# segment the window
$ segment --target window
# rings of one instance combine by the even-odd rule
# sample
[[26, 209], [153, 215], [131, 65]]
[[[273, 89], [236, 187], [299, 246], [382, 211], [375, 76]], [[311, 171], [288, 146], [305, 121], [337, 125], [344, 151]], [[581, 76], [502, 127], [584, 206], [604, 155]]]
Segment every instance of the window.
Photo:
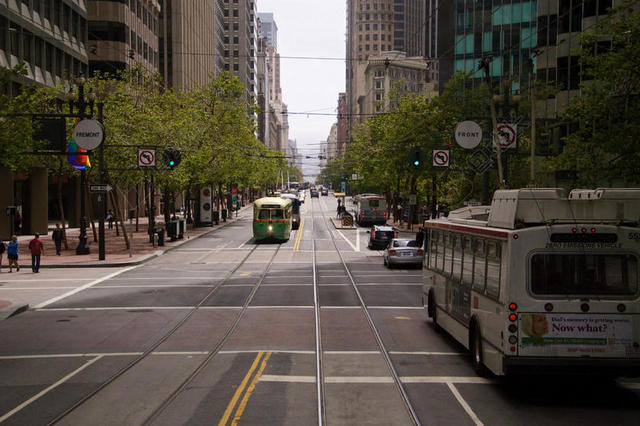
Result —
[[[110, 41], [125, 42], [125, 36], [129, 31], [126, 25], [122, 22], [100, 21], [92, 21], [90, 30], [87, 39], [101, 41], [99, 40]], [[131, 38], [135, 40], [135, 33], [132, 32]]]
[[536, 254], [531, 257], [530, 272], [530, 283], [531, 291], [537, 295], [569, 295], [630, 296], [638, 294], [638, 269], [637, 258], [629, 254], [618, 254], [582, 253], [578, 254], [568, 253], [550, 253], [548, 254]]
[[485, 280], [486, 270], [485, 272], [486, 263], [485, 244], [484, 240], [473, 240], [473, 253], [474, 257], [473, 268], [473, 288], [480, 292], [484, 292], [485, 286]]
[[473, 282], [473, 250], [471, 237], [465, 236], [462, 240], [463, 261], [462, 274], [462, 278], [465, 283], [470, 284]]
[[449, 233], [445, 234], [444, 246], [445, 250], [444, 251], [444, 260], [443, 271], [445, 275], [450, 275], [452, 270], [453, 260], [453, 235]]
[[462, 243], [462, 239], [460, 234], [454, 234], [453, 239], [453, 256], [452, 275], [452, 279], [458, 281], [461, 279], [462, 273], [462, 262], [463, 256]]
[[500, 244], [496, 242], [490, 241], [487, 244], [487, 252], [486, 293], [491, 296], [498, 297], [500, 292], [500, 269], [501, 265], [500, 252]]

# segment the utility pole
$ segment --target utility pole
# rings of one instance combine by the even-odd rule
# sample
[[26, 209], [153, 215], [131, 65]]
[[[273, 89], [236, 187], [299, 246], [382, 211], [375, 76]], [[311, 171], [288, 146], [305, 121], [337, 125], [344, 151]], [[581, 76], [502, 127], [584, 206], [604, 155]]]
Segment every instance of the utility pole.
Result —
[[[99, 235], [99, 260], [106, 260], [105, 245], [105, 229], [106, 201], [106, 193], [104, 194], [99, 194], [98, 199], [99, 202], [98, 207]], [[99, 147], [98, 153], [99, 161], [99, 184], [104, 185], [104, 141]], [[98, 109], [98, 120], [102, 125], [103, 121], [103, 108], [104, 104], [101, 100], [97, 105]]]
[[500, 145], [498, 140], [497, 121], [497, 116], [496, 114], [494, 94], [490, 76], [490, 67], [489, 65], [492, 59], [491, 57], [485, 57], [480, 60], [479, 70], [484, 69], [485, 79], [489, 89], [490, 97], [489, 101], [492, 126], [492, 136], [493, 148], [496, 149], [497, 156], [498, 176], [499, 184], [500, 188], [504, 188], [504, 180]]

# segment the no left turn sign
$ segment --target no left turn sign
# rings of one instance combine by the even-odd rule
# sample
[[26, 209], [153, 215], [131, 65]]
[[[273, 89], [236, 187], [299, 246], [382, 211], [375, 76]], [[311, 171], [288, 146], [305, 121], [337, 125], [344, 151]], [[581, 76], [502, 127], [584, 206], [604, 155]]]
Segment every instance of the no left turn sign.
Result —
[[156, 153], [155, 149], [138, 148], [138, 165], [142, 167], [152, 167], [156, 166]]
[[432, 150], [433, 166], [436, 167], [448, 167], [449, 165], [449, 150], [440, 149], [440, 150]]

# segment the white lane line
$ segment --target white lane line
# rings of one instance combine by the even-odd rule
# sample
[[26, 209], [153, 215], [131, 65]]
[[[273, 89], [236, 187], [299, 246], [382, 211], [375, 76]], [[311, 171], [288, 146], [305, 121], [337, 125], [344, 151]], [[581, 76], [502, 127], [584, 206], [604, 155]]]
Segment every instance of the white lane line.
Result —
[[207, 355], [211, 352], [207, 351], [159, 351], [155, 352], [152, 352], [152, 355], [169, 356], [196, 355]]
[[361, 306], [357, 305], [353, 305], [351, 306], [322, 306], [319, 308], [324, 309], [362, 309]]
[[379, 283], [357, 283], [358, 286], [385, 286], [387, 287], [392, 286], [390, 287], [406, 286], [413, 287], [417, 286], [421, 286], [424, 284], [420, 283], [395, 283], [391, 284]]
[[315, 383], [316, 381], [315, 376], [298, 376], [266, 375], [263, 374], [258, 381], [263, 382], [275, 382], [298, 383]]
[[447, 382], [447, 385], [460, 404], [475, 424], [477, 426], [483, 426], [483, 422], [478, 418], [471, 408], [463, 398], [456, 388], [454, 384], [450, 382]]
[[40, 290], [55, 290], [68, 289], [72, 289], [76, 287], [61, 286], [63, 287], [9, 287], [4, 287], [0, 288], [0, 291], [5, 290], [19, 291]]
[[354, 251], [358, 251], [356, 247], [356, 246], [353, 245], [339, 229], [336, 229], [336, 230], [340, 236], [341, 235], [344, 240], [352, 247]]
[[225, 242], [220, 245], [214, 249], [208, 251], [190, 262], [191, 264], [200, 263], [209, 256], [224, 249], [229, 243], [230, 242]]
[[138, 278], [140, 277], [132, 278], [114, 278], [110, 281], [134, 281], [138, 280], [142, 281], [146, 280], [151, 281], [158, 281], [159, 279], [166, 280], [220, 280], [224, 279], [224, 276], [217, 277], [213, 276], [186, 277], [180, 276], [175, 278], [169, 277], [146, 277]]
[[14, 283], [19, 283], [38, 282], [36, 283], [45, 282], [59, 282], [80, 281], [89, 281], [93, 278], [69, 278], [65, 279], [13, 279], [9, 282]]
[[436, 352], [416, 351], [389, 351], [389, 354], [396, 355], [409, 355], [432, 356], [458, 356], [467, 355], [466, 353], [448, 352]]
[[51, 304], [68, 297], [77, 293], [114, 277], [123, 273], [134, 269], [139, 267], [141, 265], [130, 266], [119, 271], [114, 272], [103, 277], [90, 282], [73, 290], [72, 290], [61, 295], [48, 300], [35, 306], [34, 309], [40, 309]]
[[457, 377], [455, 376], [403, 376], [400, 380], [404, 383], [439, 383], [456, 384], [454, 383], [463, 384], [493, 384], [497, 383], [497, 381], [480, 377], [464, 376]]
[[64, 377], [35, 395], [5, 414], [0, 418], [0, 423], [6, 420], [30, 404], [65, 382], [91, 365], [102, 358], [102, 356], [98, 356], [90, 360], [84, 364], [84, 365], [70, 373]]
[[0, 356], [0, 360], [9, 360], [32, 359], [43, 359], [66, 358], [89, 357], [96, 357], [100, 356], [105, 357], [130, 356], [138, 356], [143, 354], [143, 352], [127, 352], [123, 353], [81, 353], [59, 354], [46, 354], [24, 355], [10, 355]]
[[382, 353], [379, 351], [324, 351], [324, 354], [335, 355], [378, 355]]
[[367, 306], [368, 309], [380, 309], [401, 310], [421, 310], [425, 308], [422, 306]]
[[251, 309], [312, 309], [315, 307], [313, 306], [299, 305], [301, 306], [249, 306], [246, 308]]
[[394, 383], [394, 379], [390, 376], [333, 376], [325, 377], [325, 383], [345, 383], [343, 384], [351, 383], [355, 384], [362, 383], [372, 384], [381, 383]]
[[360, 230], [358, 229], [356, 229], [356, 247], [358, 252], [359, 252], [361, 247], [360, 244]]
[[216, 285], [208, 284], [199, 284], [201, 285], [193, 284], [171, 284], [165, 285], [152, 284], [150, 285], [102, 285], [94, 286], [93, 289], [113, 289], [140, 288], [195, 288], [209, 288], [216, 287]]
[[146, 310], [184, 310], [193, 309], [193, 306], [129, 306], [127, 307], [88, 307], [80, 308], [76, 307], [60, 308], [36, 308], [37, 311], [44, 312], [67, 311], [99, 311], [122, 310], [131, 310], [135, 311]]
[[249, 349], [247, 350], [222, 350], [217, 353], [220, 354], [241, 354], [252, 353], [267, 352], [287, 354], [292, 354], [313, 355], [317, 352], [309, 350], [285, 350], [263, 349]]

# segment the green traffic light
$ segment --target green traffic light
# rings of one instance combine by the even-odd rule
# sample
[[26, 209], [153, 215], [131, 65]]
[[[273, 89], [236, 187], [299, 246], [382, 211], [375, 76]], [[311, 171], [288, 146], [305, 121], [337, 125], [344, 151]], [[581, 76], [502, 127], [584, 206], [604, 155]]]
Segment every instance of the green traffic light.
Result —
[[170, 166], [174, 166], [175, 165], [175, 161], [174, 160], [170, 160], [169, 164]]
[[419, 166], [420, 163], [419, 160], [415, 160], [414, 162], [414, 166]]

